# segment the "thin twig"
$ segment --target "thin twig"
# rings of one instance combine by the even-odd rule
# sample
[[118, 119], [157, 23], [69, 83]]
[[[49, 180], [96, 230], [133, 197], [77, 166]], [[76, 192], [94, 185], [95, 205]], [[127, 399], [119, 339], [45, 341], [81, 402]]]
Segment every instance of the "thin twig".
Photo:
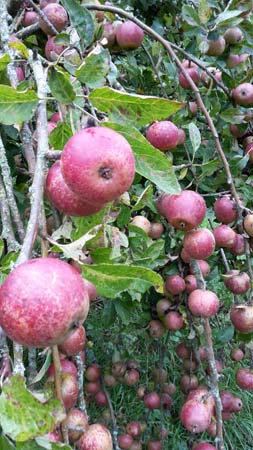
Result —
[[248, 272], [250, 279], [251, 284], [249, 294], [248, 300], [251, 301], [252, 301], [253, 291], [253, 272], [251, 264], [251, 260], [250, 249], [248, 238], [245, 237], [244, 240], [245, 253], [246, 257], [246, 261]]
[[7, 244], [8, 250], [16, 252], [20, 249], [20, 244], [16, 241], [12, 225], [11, 217], [8, 203], [7, 199], [6, 194], [2, 180], [1, 176], [0, 179], [0, 213], [2, 226], [2, 230], [1, 237], [6, 240]]
[[29, 173], [32, 175], [34, 174], [36, 161], [35, 154], [33, 148], [32, 137], [32, 133], [28, 124], [28, 123], [25, 122], [22, 127], [21, 132], [21, 139], [23, 146], [25, 158], [27, 162], [28, 166]]
[[17, 31], [16, 36], [17, 38], [22, 39], [23, 39], [35, 33], [40, 29], [39, 24], [38, 22], [33, 24], [21, 29], [22, 30]]
[[84, 394], [84, 374], [85, 366], [82, 360], [82, 358], [80, 354], [79, 354], [75, 356], [74, 360], [77, 367], [77, 371], [78, 375], [77, 374], [78, 384], [78, 406], [81, 411], [86, 415], [88, 421], [88, 417], [86, 404]]
[[112, 424], [112, 429], [113, 427], [112, 433], [114, 448], [114, 450], [120, 450], [120, 448], [118, 444], [118, 428], [116, 419], [112, 403], [108, 390], [107, 390], [103, 381], [103, 379], [101, 379], [101, 384], [108, 403], [108, 405], [110, 412]]
[[149, 51], [147, 49], [143, 43], [142, 46], [142, 47], [144, 51], [148, 57], [153, 69], [160, 84], [163, 95], [166, 98], [168, 98], [167, 93], [165, 87], [158, 70]]

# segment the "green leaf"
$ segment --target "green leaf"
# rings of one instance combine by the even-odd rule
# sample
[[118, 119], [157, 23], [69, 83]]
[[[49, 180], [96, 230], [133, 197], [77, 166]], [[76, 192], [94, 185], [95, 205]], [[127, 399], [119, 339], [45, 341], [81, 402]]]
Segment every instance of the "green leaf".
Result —
[[61, 45], [69, 46], [70, 44], [70, 35], [66, 33], [60, 33], [54, 37], [54, 44]]
[[193, 149], [194, 155], [196, 151], [197, 151], [201, 144], [201, 136], [199, 130], [196, 125], [193, 122], [189, 124], [189, 135]]
[[151, 287], [155, 287], [157, 291], [163, 293], [163, 281], [161, 276], [149, 269], [136, 266], [129, 266], [118, 264], [101, 264], [99, 265], [87, 265], [83, 267], [82, 273], [84, 278], [94, 283], [99, 293], [103, 296], [110, 298], [116, 298], [121, 293], [125, 291], [133, 290], [137, 292], [143, 293]]
[[14, 123], [18, 123], [30, 120], [33, 115], [38, 102], [38, 98], [36, 93], [31, 90], [20, 92], [9, 86], [5, 85], [0, 85], [0, 123], [7, 125], [13, 125]]
[[0, 58], [0, 71], [1, 71], [5, 70], [10, 61], [10, 56], [6, 54], [4, 55]]
[[106, 76], [110, 69], [110, 55], [109, 51], [101, 46], [97, 46], [85, 59], [84, 63], [79, 67], [75, 74], [78, 79], [92, 89], [104, 86], [106, 80]]
[[22, 442], [47, 433], [53, 430], [56, 424], [65, 418], [65, 414], [58, 399], [52, 399], [46, 403], [40, 403], [25, 386], [25, 379], [18, 375], [10, 378], [8, 382], [3, 385], [2, 392], [0, 398], [0, 411], [1, 425], [3, 432], [17, 442]]
[[187, 22], [189, 25], [198, 27], [200, 25], [200, 21], [196, 10], [192, 7], [188, 5], [184, 5], [182, 9], [182, 16], [183, 20]]
[[200, 0], [200, 2], [198, 8], [198, 15], [201, 23], [205, 24], [210, 19], [212, 12], [212, 11], [208, 4], [207, 0]]
[[73, 133], [70, 127], [67, 123], [63, 122], [58, 122], [57, 127], [53, 129], [49, 136], [49, 141], [51, 146], [56, 149], [61, 150], [63, 149], [67, 141], [69, 140]]
[[123, 93], [114, 89], [107, 87], [99, 88], [95, 90], [89, 95], [89, 99], [94, 106], [102, 111], [108, 113], [109, 119], [120, 124], [125, 124], [131, 122], [137, 126], [142, 126], [150, 123], [154, 121], [163, 119], [175, 113], [183, 107], [183, 103], [162, 98]]
[[228, 327], [221, 329], [219, 334], [218, 338], [221, 343], [226, 343], [230, 341], [233, 338], [235, 330], [233, 326], [228, 326]]
[[10, 48], [14, 48], [18, 53], [26, 59], [30, 58], [29, 57], [29, 53], [27, 47], [21, 42], [13, 42], [9, 43], [9, 45]]
[[136, 172], [148, 179], [159, 187], [163, 191], [170, 194], [180, 192], [180, 187], [176, 178], [172, 164], [163, 153], [153, 147], [139, 131], [133, 127], [119, 125], [112, 123], [105, 123], [105, 125], [121, 133], [128, 141], [131, 146], [135, 156], [136, 164]]
[[219, 25], [224, 24], [228, 21], [240, 15], [243, 12], [240, 10], [232, 10], [228, 11], [225, 11], [221, 13], [216, 17], [215, 21], [216, 25]]
[[62, 5], [65, 7], [68, 12], [72, 27], [76, 30], [80, 37], [84, 41], [86, 48], [93, 42], [95, 30], [94, 22], [92, 14], [85, 8], [81, 6], [77, 0], [61, 0]]
[[0, 449], [3, 450], [15, 450], [14, 447], [5, 436], [0, 436]]
[[71, 446], [62, 443], [58, 443], [50, 442], [45, 438], [44, 437], [40, 438], [35, 439], [37, 440], [28, 441], [24, 443], [18, 443], [16, 449], [17, 447], [17, 450], [66, 450], [71, 450]]
[[58, 70], [56, 68], [52, 68], [49, 72], [48, 83], [52, 94], [56, 99], [59, 102], [64, 104], [68, 104], [72, 103], [76, 96], [68, 74]]
[[73, 217], [72, 220], [74, 225], [74, 229], [72, 231], [71, 236], [72, 240], [78, 239], [80, 238], [90, 230], [96, 226], [101, 224], [103, 223], [103, 219], [106, 212], [105, 208], [97, 213], [92, 215], [93, 216], [81, 217], [82, 218]]
[[[240, 124], [244, 121], [245, 113], [245, 112], [240, 110], [236, 108], [230, 108], [226, 109], [220, 113], [220, 117], [226, 122], [234, 124]], [[245, 124], [245, 128], [247, 128], [247, 124]]]

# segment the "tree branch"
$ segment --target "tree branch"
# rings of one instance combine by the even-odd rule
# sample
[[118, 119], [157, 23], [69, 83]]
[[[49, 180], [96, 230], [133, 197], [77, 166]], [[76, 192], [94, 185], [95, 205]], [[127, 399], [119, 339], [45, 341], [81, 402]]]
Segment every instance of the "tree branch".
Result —
[[1, 235], [3, 239], [6, 239], [8, 250], [16, 252], [20, 249], [20, 244], [16, 241], [12, 225], [10, 212], [8, 202], [6, 196], [6, 194], [2, 180], [1, 176], [0, 179], [0, 213], [2, 225], [2, 231]]
[[84, 365], [80, 354], [79, 354], [75, 356], [74, 360], [76, 364], [77, 368], [78, 376], [77, 374], [78, 384], [78, 406], [81, 411], [86, 415], [88, 421], [88, 417], [86, 404], [84, 394], [84, 373], [85, 367]]

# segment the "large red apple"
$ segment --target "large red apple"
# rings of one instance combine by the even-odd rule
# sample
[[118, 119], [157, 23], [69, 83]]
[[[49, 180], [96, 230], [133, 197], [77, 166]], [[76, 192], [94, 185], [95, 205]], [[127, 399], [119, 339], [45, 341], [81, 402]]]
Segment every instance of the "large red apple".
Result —
[[68, 140], [63, 150], [61, 160], [61, 168], [63, 176], [70, 189], [82, 196], [84, 200], [92, 204], [102, 204], [114, 200], [131, 187], [135, 172], [135, 159], [131, 147], [123, 136], [111, 129], [103, 127], [90, 127], [82, 130], [78, 132]]
[[250, 279], [249, 275], [245, 272], [241, 272], [238, 270], [231, 270], [226, 273], [226, 274], [224, 278], [224, 283], [228, 290], [237, 295], [241, 295], [245, 293], [249, 290], [250, 286]]
[[119, 46], [123, 49], [135, 49], [141, 46], [144, 37], [144, 33], [142, 29], [132, 21], [126, 21], [126, 22], [119, 24], [116, 31], [116, 40]]
[[183, 404], [180, 414], [180, 418], [182, 423], [187, 430], [193, 433], [201, 433], [207, 429], [211, 422], [211, 413], [210, 409], [206, 405], [206, 404], [200, 401], [196, 400], [189, 400]]
[[45, 193], [48, 198], [57, 209], [61, 212], [67, 215], [72, 216], [78, 216], [82, 217], [91, 215], [96, 213], [102, 209], [104, 205], [98, 204], [92, 204], [87, 202], [79, 195], [72, 191], [66, 183], [62, 175], [60, 161], [56, 161], [51, 167], [47, 175], [45, 187]]
[[212, 255], [215, 249], [215, 240], [213, 235], [209, 230], [205, 228], [194, 230], [187, 232], [184, 238], [183, 243], [185, 251], [192, 257], [190, 258], [199, 259], [205, 259]]
[[30, 347], [46, 347], [62, 343], [86, 318], [89, 310], [89, 298], [82, 277], [72, 266], [58, 259], [50, 258], [37, 258], [24, 263], [15, 268], [8, 276], [2, 285], [0, 291], [0, 324], [9, 338], [22, 345]]
[[236, 304], [232, 307], [231, 311], [230, 316], [232, 322], [234, 326], [239, 332], [244, 333], [252, 333], [253, 331], [253, 306], [244, 304]]
[[187, 231], [191, 230], [201, 224], [205, 216], [206, 212], [206, 206], [205, 201], [201, 195], [193, 191], [189, 190], [184, 190], [179, 194], [175, 194], [171, 195], [167, 198], [164, 207], [165, 216], [169, 223], [175, 228], [182, 231]]
[[215, 293], [211, 291], [199, 289], [195, 289], [189, 296], [188, 301], [188, 306], [193, 315], [207, 318], [211, 317], [217, 313], [219, 309], [219, 300]]
[[179, 131], [178, 127], [171, 122], [172, 121], [162, 121], [153, 123], [148, 129], [146, 136], [147, 140], [155, 147], [162, 151], [172, 150], [177, 146], [179, 138]]
[[77, 444], [79, 450], [113, 450], [113, 446], [112, 439], [111, 435], [108, 429], [104, 426], [98, 423], [90, 425], [88, 429], [81, 437], [78, 441]]

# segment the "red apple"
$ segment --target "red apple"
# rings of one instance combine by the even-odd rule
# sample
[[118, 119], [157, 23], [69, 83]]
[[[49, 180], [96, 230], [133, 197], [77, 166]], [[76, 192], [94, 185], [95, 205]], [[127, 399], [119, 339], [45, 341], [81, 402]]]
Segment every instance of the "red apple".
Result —
[[253, 85], [250, 83], [246, 82], [239, 85], [235, 88], [232, 91], [232, 97], [234, 101], [237, 105], [245, 106], [249, 106], [253, 104]]
[[236, 238], [236, 233], [228, 226], [224, 224], [216, 227], [213, 231], [213, 236], [214, 234], [216, 244], [218, 247], [229, 248], [234, 246]]
[[121, 449], [126, 449], [126, 450], [130, 449], [131, 446], [133, 442], [133, 437], [128, 434], [124, 434], [122, 435], [118, 435], [118, 439], [117, 437], [118, 443]]
[[199, 289], [195, 289], [189, 296], [188, 301], [188, 306], [192, 314], [196, 316], [208, 318], [214, 316], [218, 312], [219, 308], [219, 300], [215, 293], [211, 291]]
[[223, 223], [224, 224], [229, 224], [233, 222], [237, 219], [238, 215], [238, 212], [236, 208], [236, 204], [228, 197], [230, 196], [222, 196], [217, 199], [214, 205], [214, 212], [217, 220]]
[[166, 151], [174, 149], [177, 145], [179, 137], [179, 128], [170, 121], [166, 120], [167, 121], [162, 121], [153, 123], [148, 129], [146, 135], [147, 140], [155, 147], [162, 151]]
[[88, 428], [89, 426], [87, 416], [81, 411], [77, 409], [73, 409], [68, 412], [66, 419], [63, 422], [63, 426], [68, 430], [68, 434], [70, 443], [73, 443], [77, 441], [81, 436]]
[[146, 234], [149, 234], [151, 230], [151, 224], [149, 220], [145, 217], [141, 215], [137, 215], [131, 220], [130, 224], [142, 229]]
[[23, 24], [26, 28], [27, 27], [38, 22], [39, 22], [39, 17], [37, 12], [33, 11], [26, 11], [23, 20]]
[[215, 249], [215, 239], [213, 235], [209, 230], [205, 228], [200, 228], [202, 229], [193, 230], [186, 233], [184, 237], [183, 244], [186, 251], [192, 258], [197, 259], [205, 259], [212, 255]]
[[177, 145], [181, 145], [184, 144], [184, 143], [186, 139], [186, 134], [184, 130], [180, 128], [178, 129], [179, 135], [178, 141]]
[[146, 394], [143, 399], [145, 407], [151, 410], [155, 409], [159, 409], [161, 405], [161, 400], [159, 395], [155, 392], [151, 392], [147, 394]]
[[97, 394], [100, 390], [101, 389], [101, 385], [99, 380], [95, 381], [87, 382], [85, 384], [85, 392], [93, 396]]
[[[56, 61], [58, 56], [61, 54], [66, 47], [62, 45], [55, 44], [54, 42], [55, 36], [50, 36], [52, 37], [49, 37], [47, 42], [45, 46], [45, 52], [46, 58], [50, 61]], [[59, 121], [57, 119], [57, 121], [53, 120], [55, 122]], [[60, 113], [56, 113], [54, 114], [58, 114]], [[51, 119], [52, 121], [52, 116]]]
[[222, 35], [217, 38], [218, 39], [207, 40], [208, 46], [209, 46], [207, 51], [206, 54], [210, 56], [217, 56], [221, 55], [224, 51], [226, 46], [226, 42]]
[[149, 333], [151, 337], [155, 338], [159, 338], [164, 334], [165, 330], [164, 326], [162, 324], [159, 320], [151, 320], [148, 327], [149, 329]]
[[90, 301], [93, 301], [97, 299], [98, 295], [98, 293], [94, 284], [91, 282], [87, 280], [84, 280], [86, 288], [87, 289]]
[[233, 348], [230, 353], [230, 357], [235, 361], [239, 362], [240, 361], [244, 358], [244, 352], [239, 348]]
[[253, 306], [244, 304], [235, 304], [232, 308], [230, 313], [230, 317], [233, 324], [236, 329], [242, 333], [252, 333], [253, 331]]
[[[61, 359], [61, 366], [62, 372], [70, 373], [71, 374], [76, 377], [77, 377], [77, 369], [74, 363], [66, 359]], [[54, 376], [55, 369], [54, 368], [54, 364], [50, 364], [50, 365], [47, 372], [47, 377], [49, 378]]]
[[201, 433], [207, 429], [211, 422], [211, 413], [207, 406], [203, 403], [199, 401], [195, 400], [189, 400], [185, 402], [180, 412], [180, 418], [182, 423], [186, 429], [192, 433]]
[[100, 390], [101, 391], [98, 391], [95, 395], [95, 402], [97, 406], [102, 407], [108, 406], [108, 401], [106, 396], [104, 392]]
[[227, 66], [230, 68], [233, 68], [243, 63], [248, 59], [250, 55], [248, 53], [244, 53], [240, 55], [235, 54], [231, 53], [228, 56], [227, 62]]
[[[204, 278], [205, 278], [209, 275], [210, 271], [210, 265], [204, 260], [197, 260], [198, 265], [201, 273]], [[194, 273], [193, 265], [190, 262], [190, 271], [193, 275]]]
[[61, 122], [61, 117], [59, 112], [54, 112], [56, 113], [53, 113], [50, 119], [51, 122], [58, 123], [60, 120]]
[[153, 441], [149, 440], [147, 443], [147, 450], [162, 450], [163, 445], [161, 441], [155, 440], [157, 441]]
[[240, 295], [245, 293], [249, 290], [250, 286], [250, 278], [248, 274], [244, 272], [240, 272], [239, 270], [231, 270], [226, 273], [226, 274], [224, 278], [224, 283], [228, 290], [237, 295]]
[[191, 375], [185, 374], [181, 377], [180, 382], [180, 386], [181, 390], [185, 393], [188, 393], [189, 391], [197, 388], [199, 383], [198, 380], [198, 379], [195, 375]]
[[123, 23], [122, 23], [117, 26], [116, 35], [116, 40], [118, 45], [123, 49], [135, 49], [141, 46], [144, 37], [144, 33], [142, 29], [132, 21], [129, 20]]
[[[57, 3], [49, 3], [43, 8], [43, 12], [48, 19], [58, 32], [60, 32], [67, 26], [68, 22], [68, 16], [66, 11], [62, 6]], [[40, 27], [44, 32], [45, 34], [49, 35], [53, 35], [55, 34], [51, 29], [44, 21], [42, 18], [39, 18], [39, 23]]]
[[170, 275], [166, 278], [165, 283], [165, 287], [168, 292], [174, 295], [178, 295], [185, 291], [185, 282], [183, 278], [179, 275], [177, 274], [173, 274], [175, 275]]
[[216, 447], [211, 444], [207, 442], [202, 442], [195, 445], [194, 444], [193, 450], [216, 450]]
[[[214, 76], [217, 81], [221, 82], [222, 80], [222, 72], [215, 67], [207, 67], [208, 71]], [[206, 71], [203, 71], [201, 76], [201, 80], [206, 87], [208, 87], [211, 85], [212, 79], [207, 73]]]
[[166, 299], [162, 299], [158, 301], [156, 305], [156, 310], [159, 318], [163, 318], [169, 311], [171, 306], [172, 305], [170, 301]]
[[108, 429], [104, 426], [98, 423], [96, 423], [89, 426], [88, 430], [84, 433], [78, 441], [77, 446], [79, 450], [113, 450], [113, 446], [112, 439], [111, 435]]
[[151, 222], [150, 225], [151, 225], [149, 233], [150, 238], [153, 239], [159, 239], [162, 235], [164, 231], [164, 228], [162, 224], [157, 222]]
[[114, 24], [108, 21], [107, 20], [104, 24], [104, 28], [103, 37], [106, 38], [108, 43], [107, 43], [106, 47], [110, 48], [114, 46], [116, 42], [116, 30]]
[[185, 342], [180, 342], [176, 347], [176, 352], [178, 356], [182, 359], [189, 359], [191, 355], [191, 349], [187, 346]]
[[[189, 76], [195, 84], [196, 85], [198, 85], [200, 81], [200, 75], [197, 68], [195, 67], [191, 67], [189, 68], [185, 68], [186, 71]], [[191, 89], [191, 86], [189, 82], [181, 70], [178, 75], [179, 79], [179, 83], [182, 88], [187, 89]]]
[[141, 429], [140, 422], [136, 421], [132, 421], [128, 423], [127, 422], [126, 428], [126, 432], [134, 438], [139, 436], [141, 433]]
[[165, 216], [169, 223], [174, 227], [179, 230], [183, 231], [187, 231], [191, 230], [201, 224], [205, 216], [206, 212], [206, 205], [203, 197], [199, 194], [193, 191], [189, 190], [185, 190], [178, 194], [174, 194], [169, 196], [164, 207], [165, 212]]
[[240, 234], [236, 233], [236, 236], [234, 244], [229, 249], [230, 252], [235, 255], [243, 255], [245, 252], [245, 246], [244, 237]]
[[197, 280], [195, 276], [190, 274], [191, 275], [186, 276], [185, 279], [185, 284], [186, 288], [185, 289], [188, 294], [189, 294], [199, 287], [197, 285]]
[[99, 380], [101, 374], [101, 370], [98, 364], [96, 363], [91, 364], [93, 365], [88, 366], [85, 372], [85, 377], [88, 381], [92, 381], [93, 382]]
[[85, 330], [83, 326], [81, 326], [75, 330], [59, 347], [59, 351], [65, 355], [68, 356], [73, 356], [79, 353], [83, 350], [84, 350], [86, 342], [86, 334]]
[[184, 325], [184, 323], [182, 315], [176, 311], [172, 311], [167, 314], [166, 315], [163, 320], [165, 326], [168, 330], [175, 331], [181, 329]]
[[62, 372], [61, 383], [61, 388], [62, 396], [64, 407], [68, 410], [74, 407], [77, 401], [78, 397], [78, 385], [77, 378], [71, 374], [69, 373], [64, 372], [63, 374]]
[[253, 237], [253, 214], [248, 214], [244, 219], [243, 225], [245, 230], [248, 235], [248, 236]]
[[253, 371], [250, 369], [245, 368], [241, 368], [237, 370], [236, 375], [236, 382], [239, 387], [244, 390], [247, 390], [252, 391], [253, 389]]
[[139, 371], [135, 369], [129, 369], [131, 370], [127, 370], [124, 375], [124, 383], [129, 386], [133, 386], [135, 385], [139, 382], [140, 376]]

